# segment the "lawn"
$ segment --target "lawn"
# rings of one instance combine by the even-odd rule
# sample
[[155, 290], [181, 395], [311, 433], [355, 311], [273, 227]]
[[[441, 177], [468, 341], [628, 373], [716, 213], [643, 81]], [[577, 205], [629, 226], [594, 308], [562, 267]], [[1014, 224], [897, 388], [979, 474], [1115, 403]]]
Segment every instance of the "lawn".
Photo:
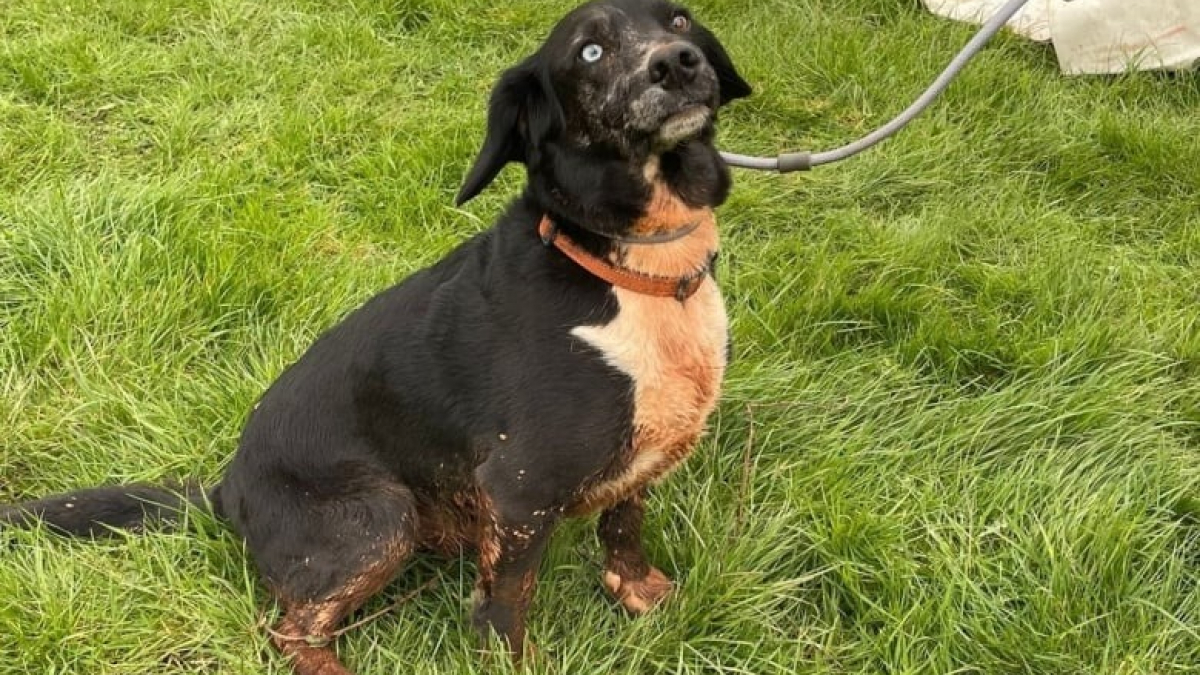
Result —
[[[625, 618], [599, 590], [599, 550], [587, 522], [562, 528], [543, 567], [529, 630], [553, 672], [572, 675], [619, 673], [897, 673], [1200, 674], [1200, 75], [1141, 74], [1087, 79], [1061, 77], [1049, 48], [1001, 35], [926, 115], [891, 142], [845, 163], [786, 177], [742, 172], [720, 217], [725, 234], [722, 273], [736, 344], [722, 405], [698, 454], [653, 496], [647, 544], [657, 563], [681, 582], [677, 597], [646, 620]], [[374, 293], [439, 257], [487, 224], [520, 184], [517, 169], [462, 211], [451, 200], [481, 138], [485, 97], [500, 70], [531, 50], [570, 3], [560, 0], [4, 0], [0, 28], [0, 503], [93, 484], [219, 476], [254, 399], [320, 332]], [[274, 611], [235, 538], [202, 513], [191, 531], [82, 544], [24, 532], [0, 552], [0, 674], [287, 673], [257, 625]], [[722, 117], [723, 146], [742, 153], [830, 147], [867, 133], [909, 102], [973, 32], [925, 14], [914, 0], [700, 0], [692, 7], [722, 38], [756, 93]], [[438, 584], [340, 641], [341, 656], [358, 674], [481, 672], [467, 618], [473, 563], [419, 560], [367, 612], [378, 610], [434, 578]]]

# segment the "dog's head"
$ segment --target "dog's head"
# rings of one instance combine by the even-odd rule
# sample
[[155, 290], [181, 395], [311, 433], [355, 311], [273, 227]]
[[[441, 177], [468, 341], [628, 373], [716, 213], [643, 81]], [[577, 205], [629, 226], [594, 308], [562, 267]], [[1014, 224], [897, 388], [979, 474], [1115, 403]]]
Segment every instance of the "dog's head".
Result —
[[685, 145], [704, 146], [712, 157], [713, 126], [719, 106], [751, 93], [720, 42], [683, 7], [664, 0], [599, 0], [582, 5], [561, 20], [537, 52], [504, 74], [493, 91], [489, 108], [487, 138], [457, 197], [459, 205], [480, 193], [509, 161], [524, 162], [531, 173], [544, 172], [558, 158], [586, 154], [589, 158], [616, 161], [628, 167], [642, 166]]

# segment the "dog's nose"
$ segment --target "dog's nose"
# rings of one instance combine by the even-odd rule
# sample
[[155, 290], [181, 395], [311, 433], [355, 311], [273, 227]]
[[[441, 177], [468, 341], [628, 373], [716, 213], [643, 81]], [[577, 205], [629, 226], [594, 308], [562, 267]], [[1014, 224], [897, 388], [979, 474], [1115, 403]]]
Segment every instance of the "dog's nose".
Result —
[[687, 84], [695, 79], [698, 69], [703, 63], [704, 57], [698, 48], [686, 43], [676, 43], [658, 49], [652, 56], [649, 63], [650, 79], [652, 83], [659, 84], [665, 88], [671, 88]]

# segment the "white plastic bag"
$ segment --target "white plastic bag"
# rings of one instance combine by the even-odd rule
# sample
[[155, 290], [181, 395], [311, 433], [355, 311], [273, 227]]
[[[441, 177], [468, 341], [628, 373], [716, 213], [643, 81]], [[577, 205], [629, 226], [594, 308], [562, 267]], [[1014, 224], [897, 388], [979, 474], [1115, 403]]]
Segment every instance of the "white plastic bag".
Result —
[[[1017, 32], [1036, 40], [1053, 42], [1062, 71], [1074, 74], [1120, 73], [1130, 69], [1190, 69], [1200, 63], [1200, 0], [1031, 0], [1008, 24]], [[930, 11], [949, 18], [980, 23], [990, 17], [1004, 4], [1006, 0], [922, 0]]]
[[[923, 0], [926, 7], [935, 14], [957, 20], [975, 23], [982, 23], [997, 13], [1006, 0]], [[1008, 23], [1008, 27], [1019, 34], [1039, 42], [1047, 42], [1051, 40], [1049, 15], [1051, 0], [1030, 0]]]

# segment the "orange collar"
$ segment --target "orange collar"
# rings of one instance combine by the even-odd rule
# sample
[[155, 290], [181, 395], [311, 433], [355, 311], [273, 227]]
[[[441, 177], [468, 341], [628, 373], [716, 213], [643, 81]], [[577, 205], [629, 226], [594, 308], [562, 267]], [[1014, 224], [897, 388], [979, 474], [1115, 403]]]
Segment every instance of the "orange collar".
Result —
[[539, 224], [538, 233], [546, 247], [552, 245], [578, 265], [596, 277], [613, 285], [643, 295], [674, 298], [681, 302], [692, 296], [700, 287], [711, 272], [717, 254], [713, 252], [703, 267], [693, 274], [677, 277], [666, 277], [648, 274], [620, 266], [591, 254], [567, 235], [561, 232], [548, 215], [544, 215]]

